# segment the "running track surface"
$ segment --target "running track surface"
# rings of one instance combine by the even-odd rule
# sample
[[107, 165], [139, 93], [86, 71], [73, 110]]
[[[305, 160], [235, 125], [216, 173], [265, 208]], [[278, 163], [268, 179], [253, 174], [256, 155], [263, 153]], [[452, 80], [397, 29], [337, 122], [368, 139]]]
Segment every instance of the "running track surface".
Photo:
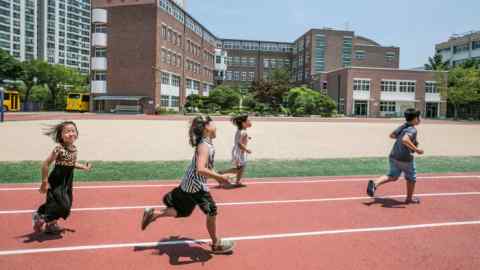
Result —
[[72, 215], [62, 225], [70, 230], [59, 236], [33, 235], [31, 227], [31, 212], [44, 200], [33, 184], [13, 185], [0, 185], [0, 269], [74, 269], [116, 269], [274, 269], [278, 270], [297, 269], [390, 269], [446, 269], [480, 270], [480, 174], [420, 175], [416, 192], [421, 199], [419, 205], [403, 205], [405, 182], [400, 181], [381, 187], [377, 193], [378, 198], [373, 199], [365, 197], [366, 177], [339, 177], [256, 179], [248, 180], [248, 187], [228, 190], [210, 189], [219, 206], [218, 229], [220, 236], [237, 240], [233, 255], [210, 255], [204, 215], [197, 209], [189, 219], [161, 219], [142, 232], [139, 227], [143, 206], [161, 206], [161, 198], [178, 182], [127, 182], [79, 183], [74, 190], [74, 205]]

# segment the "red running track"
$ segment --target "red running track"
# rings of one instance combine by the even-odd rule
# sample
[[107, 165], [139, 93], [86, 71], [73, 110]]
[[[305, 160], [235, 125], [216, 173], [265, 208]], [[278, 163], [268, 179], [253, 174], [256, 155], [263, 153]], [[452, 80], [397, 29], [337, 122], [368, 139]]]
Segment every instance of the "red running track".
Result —
[[[140, 209], [87, 210], [73, 212], [71, 217], [63, 224], [76, 232], [68, 232], [59, 238], [31, 235], [30, 213], [14, 211], [33, 209], [41, 200], [41, 196], [33, 190], [0, 190], [0, 269], [74, 269], [172, 269], [176, 268], [193, 269], [201, 268], [216, 269], [361, 269], [480, 269], [480, 178], [474, 175], [458, 178], [437, 175], [433, 178], [418, 180], [418, 194], [427, 194], [419, 205], [404, 205], [399, 203], [404, 197], [373, 200], [364, 197], [365, 181], [354, 181], [350, 178], [338, 178], [335, 182], [283, 183], [256, 183], [242, 189], [228, 190], [211, 189], [219, 205], [218, 225], [220, 234], [226, 237], [239, 237], [234, 254], [229, 256], [213, 256], [208, 251], [208, 244], [194, 244], [183, 242], [172, 245], [151, 246], [152, 242], [167, 240], [198, 239], [207, 239], [204, 216], [197, 209], [191, 218], [179, 220], [169, 219], [160, 220], [143, 232], [139, 230]], [[132, 187], [89, 189], [75, 189], [74, 208], [137, 206], [161, 203], [161, 196], [172, 187], [137, 187]], [[404, 195], [405, 182], [399, 181], [379, 190], [378, 195]], [[272, 201], [322, 199], [315, 201], [270, 202]], [[239, 205], [221, 205], [237, 201]], [[103, 183], [102, 185], [119, 185], [119, 183]], [[248, 239], [249, 236], [262, 236], [257, 239]], [[7, 254], [12, 251], [22, 254]], [[78, 248], [83, 250], [65, 250]]]

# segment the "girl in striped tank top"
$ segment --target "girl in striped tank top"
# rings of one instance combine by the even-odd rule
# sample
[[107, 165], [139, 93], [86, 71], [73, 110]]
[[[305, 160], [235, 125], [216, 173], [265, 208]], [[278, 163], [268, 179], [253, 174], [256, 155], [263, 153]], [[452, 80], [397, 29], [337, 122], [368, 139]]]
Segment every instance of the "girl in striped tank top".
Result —
[[232, 162], [234, 167], [220, 173], [227, 174], [236, 174], [236, 186], [241, 187], [246, 186], [240, 182], [243, 176], [247, 163], [247, 154], [251, 154], [253, 152], [247, 148], [248, 142], [251, 138], [248, 135], [246, 130], [252, 126], [252, 122], [248, 119], [248, 115], [241, 115], [232, 118], [232, 122], [237, 128], [234, 139], [234, 145], [232, 149]]
[[229, 183], [228, 177], [217, 173], [214, 169], [214, 161], [215, 149], [211, 141], [216, 137], [216, 129], [215, 125], [210, 117], [197, 116], [193, 120], [190, 126], [189, 133], [189, 140], [191, 145], [195, 150], [191, 163], [187, 169], [180, 185], [164, 196], [163, 201], [166, 206], [164, 210], [156, 211], [152, 208], [145, 208], [142, 220], [141, 227], [144, 231], [148, 225], [157, 219], [163, 217], [172, 217], [181, 218], [190, 216], [194, 209], [197, 205], [207, 217], [207, 229], [212, 240], [212, 252], [219, 254], [232, 253], [234, 242], [220, 239], [216, 233], [216, 226], [217, 206], [210, 193], [207, 184], [207, 178], [212, 178], [221, 183]]

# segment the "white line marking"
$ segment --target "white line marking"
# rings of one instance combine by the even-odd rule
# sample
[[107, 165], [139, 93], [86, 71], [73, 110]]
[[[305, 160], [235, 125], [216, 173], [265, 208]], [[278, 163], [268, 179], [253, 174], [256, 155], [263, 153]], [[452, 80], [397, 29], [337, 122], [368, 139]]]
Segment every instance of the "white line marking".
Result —
[[[367, 181], [373, 177], [368, 178], [366, 177], [364, 178], [345, 178], [331, 179], [309, 180], [286, 180], [282, 181], [276, 180], [250, 181], [245, 182], [249, 185], [281, 184], [303, 184], [326, 183], [335, 182], [339, 183], [346, 182], [360, 182]], [[180, 182], [178, 181], [171, 184], [135, 184], [113, 185], [78, 185], [73, 188], [76, 189], [81, 190], [84, 189], [120, 189], [143, 188], [152, 188], [173, 187], [177, 187]], [[444, 181], [447, 179], [464, 179], [477, 181], [480, 177], [476, 175], [468, 176], [462, 176], [429, 176], [417, 177], [417, 179], [429, 180], [434, 181]], [[37, 191], [39, 187], [20, 187], [4, 188], [0, 188], [0, 191]], [[308, 179], [315, 179], [315, 177], [293, 177], [291, 178]], [[207, 184], [210, 186], [217, 186], [217, 184]]]
[[[341, 201], [363, 200], [372, 198], [365, 196], [359, 196], [357, 197], [350, 197], [328, 198], [301, 199], [295, 200], [280, 200], [258, 201], [232, 202], [217, 203], [217, 206], [239, 206], [260, 205], [283, 204], [308, 203], [330, 202]], [[126, 206], [106, 207], [84, 208], [74, 208], [70, 211], [76, 212], [97, 211], [131, 210], [137, 209], [152, 208], [164, 208], [164, 205], [145, 205], [143, 206]], [[431, 193], [417, 194], [414, 196], [423, 197], [436, 197], [459, 196], [473, 196], [480, 195], [480, 192], [458, 192], [454, 193]], [[0, 211], [0, 215], [33, 213], [36, 210], [30, 209], [26, 209], [24, 210], [8, 210]], [[392, 196], [376, 197], [379, 198], [404, 198], [406, 195], [390, 195]]]
[[[480, 220], [474, 220], [472, 221], [466, 221], [450, 222], [425, 224], [405, 225], [382, 227], [373, 227], [349, 229], [316, 231], [292, 233], [245, 236], [229, 237], [224, 239], [235, 241], [273, 239], [303, 237], [342, 234], [382, 232], [421, 229], [459, 226], [476, 225], [480, 225]], [[200, 243], [199, 244], [212, 242], [210, 239], [200, 239], [198, 240], [172, 241], [166, 242], [149, 242], [129, 243], [107, 244], [76, 246], [69, 246], [53, 248], [20, 249], [12, 250], [4, 250], [0, 251], [0, 256], [17, 255], [27, 254], [48, 253], [71, 251], [98, 250], [103, 249], [134, 248], [140, 249], [173, 245]]]

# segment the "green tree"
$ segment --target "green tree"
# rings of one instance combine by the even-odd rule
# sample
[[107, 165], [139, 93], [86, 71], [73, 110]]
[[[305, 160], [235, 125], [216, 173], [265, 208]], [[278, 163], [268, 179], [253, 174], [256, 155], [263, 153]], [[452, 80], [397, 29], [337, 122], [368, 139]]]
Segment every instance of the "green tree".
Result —
[[281, 107], [284, 97], [289, 90], [290, 86], [290, 77], [288, 69], [274, 69], [271, 73], [266, 80], [258, 80], [252, 83], [251, 90], [255, 98], [259, 103], [263, 103], [268, 105], [271, 109], [277, 112], [281, 111]]
[[18, 61], [12, 56], [7, 52], [1, 49], [0, 50], [0, 81], [7, 80], [7, 79], [12, 80], [16, 80], [19, 76], [21, 71], [21, 67], [19, 61]]
[[30, 61], [26, 61], [21, 63], [21, 70], [20, 74], [18, 78], [20, 80], [24, 83], [25, 87], [25, 94], [23, 103], [24, 105], [24, 110], [30, 100], [30, 96], [35, 85], [45, 83], [47, 78], [47, 73], [49, 68], [49, 64], [43, 61], [39, 60], [32, 60]]
[[317, 115], [327, 116], [331, 116], [334, 112], [336, 108], [336, 104], [330, 97], [313, 90], [306, 87], [299, 87], [290, 89], [286, 98], [285, 102], [290, 112], [294, 116]]
[[469, 104], [469, 103], [480, 102], [480, 70], [475, 68], [469, 68], [457, 67], [449, 71], [448, 78], [448, 86], [442, 89], [444, 95], [448, 96], [448, 101], [453, 105], [454, 111], [454, 115], [455, 119], [458, 119], [458, 115], [459, 107]]
[[45, 83], [48, 87], [50, 94], [50, 107], [53, 109], [64, 109], [65, 95], [69, 92], [80, 92], [87, 91], [87, 78], [74, 69], [68, 68], [64, 66], [56, 64], [57, 65], [50, 65], [46, 72], [45, 79]]
[[429, 63], [425, 64], [425, 69], [428, 70], [444, 70], [448, 69], [448, 62], [444, 62], [441, 54], [436, 54], [432, 57], [430, 57], [428, 58], [428, 62]]
[[210, 92], [209, 97], [209, 101], [211, 104], [215, 104], [219, 106], [221, 110], [228, 110], [238, 106], [241, 97], [238, 89], [223, 85], [220, 85]]

